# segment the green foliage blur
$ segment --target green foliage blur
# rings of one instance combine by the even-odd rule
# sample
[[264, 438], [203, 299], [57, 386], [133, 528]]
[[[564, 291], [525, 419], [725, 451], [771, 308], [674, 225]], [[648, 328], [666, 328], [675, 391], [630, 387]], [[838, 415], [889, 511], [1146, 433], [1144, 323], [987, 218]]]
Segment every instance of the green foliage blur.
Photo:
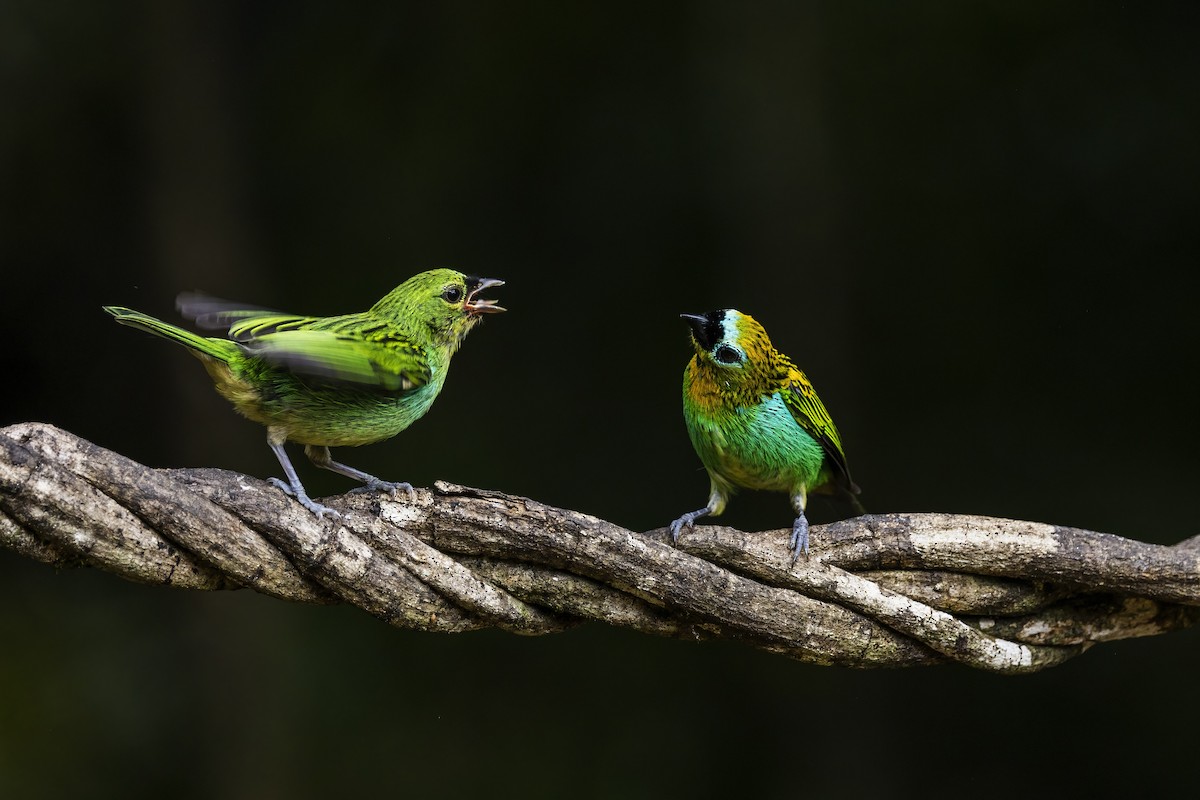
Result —
[[[175, 293], [191, 289], [307, 315], [362, 310], [415, 271], [443, 265], [509, 282], [495, 294], [509, 310], [470, 335], [431, 414], [392, 442], [337, 454], [380, 477], [427, 485], [438, 478], [521, 494], [647, 530], [703, 504], [709, 486], [684, 432], [678, 387], [689, 348], [679, 313], [734, 306], [754, 315], [809, 376], [836, 420], [868, 510], [968, 512], [1073, 525], [1169, 545], [1196, 532], [1189, 505], [1200, 482], [1195, 269], [1200, 261], [1200, 7], [1187, 3], [396, 3], [356, 8], [312, 2], [14, 0], [0, 8], [0, 424], [45, 420], [152, 466], [215, 466], [264, 477], [278, 473], [261, 428], [234, 415], [182, 349], [115, 325], [99, 306], [119, 303], [172, 320]], [[1005, 679], [952, 667], [871, 673], [811, 667], [735, 645], [663, 641], [595, 626], [533, 640], [492, 632], [449, 637], [397, 631], [353, 609], [295, 607], [247, 592], [201, 595], [135, 585], [92, 571], [61, 572], [0, 553], [0, 797], [305, 797], [339, 792], [554, 797], [938, 795], [937, 787], [982, 798], [1034, 786], [1094, 794], [1178, 792], [1191, 785], [1200, 649], [1197, 631], [1107, 645], [1046, 674]], [[785, 497], [748, 494], [737, 497], [722, 521], [752, 531], [791, 525]], [[351, 488], [292, 453], [314, 498]], [[845, 509], [817, 498], [808, 516], [819, 524]]]

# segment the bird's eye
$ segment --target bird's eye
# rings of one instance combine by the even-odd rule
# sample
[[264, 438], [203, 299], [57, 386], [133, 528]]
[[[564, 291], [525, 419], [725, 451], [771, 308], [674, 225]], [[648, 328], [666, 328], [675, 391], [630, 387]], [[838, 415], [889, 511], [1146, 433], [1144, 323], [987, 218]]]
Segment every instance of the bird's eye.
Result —
[[716, 350], [714, 354], [716, 360], [724, 364], [732, 364], [739, 363], [742, 359], [741, 354], [733, 347], [726, 345], [721, 345]]
[[454, 285], [445, 287], [440, 296], [448, 303], [458, 303], [462, 298], [464, 290]]

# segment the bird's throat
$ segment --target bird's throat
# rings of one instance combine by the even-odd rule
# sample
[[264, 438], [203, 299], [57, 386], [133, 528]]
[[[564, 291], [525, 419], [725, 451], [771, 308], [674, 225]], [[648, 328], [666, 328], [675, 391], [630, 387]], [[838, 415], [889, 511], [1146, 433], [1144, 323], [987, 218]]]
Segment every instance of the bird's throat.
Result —
[[734, 412], [738, 408], [753, 407], [761, 401], [763, 393], [746, 386], [744, 381], [739, 381], [722, 370], [714, 369], [697, 357], [689, 365], [685, 374], [684, 390], [688, 403], [698, 412], [709, 415]]

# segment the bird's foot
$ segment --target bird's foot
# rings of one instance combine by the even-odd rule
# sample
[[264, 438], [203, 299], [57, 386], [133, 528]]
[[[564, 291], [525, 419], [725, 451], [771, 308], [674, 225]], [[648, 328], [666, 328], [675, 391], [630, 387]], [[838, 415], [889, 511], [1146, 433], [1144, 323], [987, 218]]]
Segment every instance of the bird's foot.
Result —
[[671, 523], [670, 528], [673, 544], [677, 544], [679, 536], [683, 527], [693, 528], [695, 524], [695, 520], [707, 512], [707, 508], [699, 511], [691, 512], [686, 513]]
[[396, 497], [398, 491], [402, 490], [406, 492], [410, 502], [415, 502], [416, 498], [416, 492], [414, 488], [410, 483], [404, 482], [391, 482], [372, 477], [369, 480], [365, 481], [363, 486], [355, 488], [350, 492], [379, 492], [389, 494], [392, 498]]
[[286, 494], [296, 499], [298, 503], [315, 515], [320, 519], [329, 516], [334, 519], [340, 519], [343, 515], [335, 509], [312, 500], [302, 489], [298, 491], [283, 480], [273, 477], [268, 479], [268, 483], [278, 488]]
[[793, 526], [790, 544], [792, 555], [791, 566], [794, 566], [802, 553], [807, 557], [808, 552], [809, 534], [809, 526], [806, 518], [802, 512], [796, 519]]

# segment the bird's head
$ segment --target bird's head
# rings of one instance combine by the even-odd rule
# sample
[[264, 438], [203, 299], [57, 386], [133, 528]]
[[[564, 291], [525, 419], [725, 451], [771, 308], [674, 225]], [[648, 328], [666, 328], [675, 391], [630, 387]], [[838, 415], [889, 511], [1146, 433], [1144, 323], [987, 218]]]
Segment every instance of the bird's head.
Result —
[[455, 270], [443, 268], [420, 273], [410, 278], [387, 295], [372, 308], [371, 313], [403, 320], [407, 324], [426, 326], [436, 344], [449, 347], [451, 352], [456, 351], [467, 333], [481, 321], [484, 315], [506, 311], [493, 300], [480, 297], [480, 293], [489, 288], [504, 285], [502, 280], [469, 276]]
[[729, 390], [764, 388], [773, 380], [778, 370], [779, 356], [773, 347], [765, 330], [754, 318], [734, 309], [720, 309], [698, 315], [684, 314], [679, 315], [690, 326], [692, 342], [696, 353], [693, 365], [704, 377]]

